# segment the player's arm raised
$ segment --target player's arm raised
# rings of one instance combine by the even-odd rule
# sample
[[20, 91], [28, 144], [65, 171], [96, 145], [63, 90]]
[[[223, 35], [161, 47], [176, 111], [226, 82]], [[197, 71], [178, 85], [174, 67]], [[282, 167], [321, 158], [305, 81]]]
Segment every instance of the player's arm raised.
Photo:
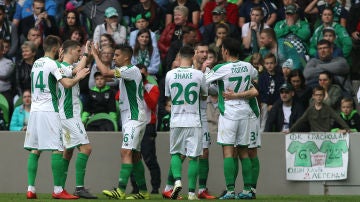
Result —
[[89, 73], [90, 72], [88, 68], [84, 68], [84, 69], [79, 70], [76, 75], [72, 78], [63, 78], [58, 81], [65, 87], [63, 88], [70, 88], [74, 86], [76, 84], [82, 79], [86, 77]]
[[89, 60], [88, 60], [90, 56], [91, 50], [91, 41], [88, 40], [86, 43], [86, 45], [83, 55], [80, 60], [76, 67], [73, 69], [72, 74], [75, 75], [76, 75], [77, 72], [82, 69], [85, 68]]
[[101, 73], [104, 77], [108, 77], [112, 78], [116, 76], [115, 74], [115, 70], [109, 68], [105, 65], [102, 62], [99, 55], [99, 51], [98, 47], [94, 44], [92, 44], [91, 47], [91, 52], [95, 60], [97, 67], [100, 71]]

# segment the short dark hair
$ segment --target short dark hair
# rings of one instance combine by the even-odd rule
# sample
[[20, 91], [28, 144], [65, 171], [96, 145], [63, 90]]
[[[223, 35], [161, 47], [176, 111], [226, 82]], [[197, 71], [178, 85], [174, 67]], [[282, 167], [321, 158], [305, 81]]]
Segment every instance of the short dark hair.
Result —
[[123, 44], [120, 45], [116, 45], [114, 49], [115, 50], [120, 50], [120, 51], [128, 56], [129, 56], [130, 60], [133, 54], [133, 50], [131, 46]]
[[52, 48], [56, 46], [60, 46], [61, 44], [61, 40], [58, 36], [52, 35], [48, 35], [44, 40], [43, 44], [43, 48], [45, 52], [47, 52], [51, 51]]
[[316, 91], [322, 91], [325, 95], [325, 89], [321, 86], [317, 86], [315, 87], [314, 87], [312, 92], [313, 92], [314, 95]]
[[186, 46], [188, 45], [184, 46], [179, 50], [180, 57], [184, 58], [188, 58], [191, 59], [194, 55], [195, 54], [194, 49], [190, 46]]
[[145, 69], [147, 72], [147, 67], [143, 64], [139, 63], [134, 66], [138, 67], [141, 71], [141, 69]]
[[241, 51], [241, 49], [242, 45], [240, 41], [234, 38], [228, 37], [227, 37], [223, 40], [222, 45], [223, 49], [229, 51], [229, 55], [231, 56], [238, 57], [240, 55]]
[[196, 48], [200, 46], [204, 46], [208, 47], [210, 46], [206, 43], [202, 41], [200, 42], [198, 42], [194, 44], [194, 49], [198, 49]]
[[95, 71], [94, 78], [96, 78], [98, 76], [104, 76], [100, 73], [102, 72], [97, 71], [96, 73]]
[[323, 72], [319, 73], [319, 76], [323, 74], [327, 76], [332, 83], [333, 79], [333, 74], [331, 72], [327, 71], [321, 71]]
[[260, 31], [262, 32], [260, 32], [261, 34], [264, 33], [269, 37], [273, 39], [274, 40], [276, 40], [276, 35], [275, 31], [271, 28], [266, 28]]
[[322, 40], [318, 41], [317, 46], [322, 45], [329, 45], [327, 46], [332, 47], [332, 43], [329, 41], [325, 39], [320, 39]]
[[182, 34], [187, 34], [191, 32], [196, 32], [197, 31], [194, 27], [186, 25], [185, 25], [183, 26], [182, 27]]
[[70, 49], [73, 49], [79, 46], [80, 48], [81, 46], [81, 45], [78, 41], [70, 40], [66, 40], [62, 45], [63, 50], [64, 48], [64, 53], [68, 53]]
[[276, 61], [274, 62], [277, 62], [277, 60], [276, 56], [272, 53], [271, 52], [269, 53], [266, 55], [265, 55], [263, 59], [266, 60], [264, 59], [268, 59], [272, 58]]

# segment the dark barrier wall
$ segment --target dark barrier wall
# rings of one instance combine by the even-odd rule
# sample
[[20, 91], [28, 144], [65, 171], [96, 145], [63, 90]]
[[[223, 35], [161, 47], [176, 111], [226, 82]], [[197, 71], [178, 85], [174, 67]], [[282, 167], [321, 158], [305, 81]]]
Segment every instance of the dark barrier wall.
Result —
[[[260, 165], [260, 173], [257, 191], [258, 194], [273, 195], [279, 194], [284, 195], [297, 194], [297, 195], [320, 194], [359, 194], [358, 190], [360, 185], [360, 159], [358, 155], [360, 152], [360, 147], [356, 144], [360, 142], [360, 135], [351, 134], [350, 139], [350, 146], [348, 179], [343, 181], [321, 182], [294, 182], [286, 180], [285, 171], [285, 139], [284, 134], [272, 133], [266, 133], [262, 135], [262, 146], [259, 151]], [[121, 133], [97, 133], [89, 132], [89, 137], [93, 147], [92, 155], [88, 161], [87, 174], [85, 181], [86, 187], [90, 188], [92, 193], [99, 193], [104, 189], [111, 189], [117, 185], [120, 165], [120, 151], [122, 138]], [[5, 193], [25, 193], [27, 186], [27, 160], [28, 152], [23, 149], [24, 133], [20, 132], [0, 132], [0, 157], [1, 161], [0, 172], [0, 192]], [[210, 171], [208, 181], [208, 187], [210, 192], [216, 195], [220, 194], [225, 188], [221, 147], [216, 144], [216, 137], [213, 137], [212, 144], [210, 150]], [[53, 190], [53, 179], [51, 174], [50, 157], [50, 152], [44, 152], [39, 161], [38, 173], [36, 184], [37, 192], [42, 193], [51, 193]], [[169, 133], [158, 133], [157, 140], [157, 154], [162, 173], [162, 189], [166, 182], [169, 165]], [[69, 173], [66, 188], [69, 192], [73, 191], [75, 184], [75, 154], [70, 165]], [[185, 186], [182, 192], [187, 194], [187, 171], [186, 173], [187, 162], [184, 162], [183, 177], [183, 184]], [[241, 165], [236, 186], [236, 192], [242, 190]], [[150, 191], [150, 179], [146, 168], [147, 182]], [[130, 184], [127, 191], [131, 191]]]

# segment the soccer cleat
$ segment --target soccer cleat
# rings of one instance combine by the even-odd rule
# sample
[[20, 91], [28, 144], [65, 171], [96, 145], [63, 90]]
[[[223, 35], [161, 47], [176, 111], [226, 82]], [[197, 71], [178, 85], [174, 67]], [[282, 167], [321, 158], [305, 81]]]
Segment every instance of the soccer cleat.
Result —
[[235, 199], [236, 197], [235, 192], [227, 192], [227, 193], [219, 198], [220, 200], [224, 200]]
[[207, 189], [206, 189], [203, 191], [199, 194], [198, 193], [198, 198], [201, 199], [216, 199], [216, 197], [209, 194]]
[[188, 194], [188, 200], [199, 200], [199, 198], [194, 194]]
[[74, 193], [74, 195], [80, 197], [78, 198], [93, 199], [97, 199], [98, 197], [91, 194], [88, 190], [83, 187], [77, 187]]
[[[172, 189], [168, 191], [164, 191], [163, 190], [162, 195], [164, 199], [171, 199], [171, 193], [174, 191]], [[177, 200], [182, 200], [182, 198], [183, 197], [179, 196], [178, 195]]]
[[36, 193], [29, 191], [28, 190], [26, 195], [27, 199], [37, 199], [37, 197]]
[[256, 189], [255, 188], [251, 188], [251, 191], [250, 191], [252, 194], [252, 199], [256, 199]]
[[114, 188], [114, 190], [103, 190], [102, 193], [107, 196], [111, 198], [118, 199], [125, 199], [126, 197], [126, 196], [125, 192], [123, 192], [118, 188]]
[[176, 180], [178, 181], [175, 181], [174, 188], [171, 194], [171, 197], [169, 198], [173, 199], [177, 199], [181, 190], [182, 190], [182, 185], [180, 180]]
[[56, 193], [52, 193], [52, 198], [57, 199], [76, 199], [80, 198], [77, 196], [73, 196], [75, 195], [69, 194], [64, 188], [63, 191], [57, 194]]
[[237, 199], [252, 199], [253, 197], [253, 195], [251, 191], [245, 191], [244, 189], [244, 191], [238, 194], [236, 198]]
[[147, 192], [140, 192], [138, 193], [128, 197], [125, 198], [127, 199], [146, 199], [146, 200], [150, 199], [150, 194]]

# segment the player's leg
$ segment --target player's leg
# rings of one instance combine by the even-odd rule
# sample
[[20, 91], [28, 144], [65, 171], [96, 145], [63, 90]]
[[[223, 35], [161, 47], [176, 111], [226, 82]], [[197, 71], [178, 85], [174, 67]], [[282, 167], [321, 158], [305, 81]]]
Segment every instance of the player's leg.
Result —
[[64, 171], [62, 183], [63, 188], [65, 188], [66, 182], [68, 171], [69, 166], [71, 158], [72, 158], [73, 152], [73, 148], [68, 148], [70, 149], [65, 149], [63, 153], [63, 167]]
[[35, 181], [37, 173], [38, 164], [38, 160], [40, 156], [40, 151], [36, 150], [31, 150], [29, 154], [27, 164], [28, 182], [27, 198], [30, 199], [35, 199], [37, 198], [35, 186]]
[[221, 146], [222, 144], [223, 156], [223, 162], [225, 181], [227, 190], [226, 194], [219, 198], [222, 199], [234, 199], [235, 197], [235, 191], [234, 193], [235, 185], [235, 174], [236, 168], [234, 158], [234, 149], [236, 134], [237, 125], [235, 121], [227, 119], [222, 116], [219, 116], [219, 124], [217, 141]]
[[248, 152], [252, 167], [252, 177], [251, 184], [252, 188], [251, 189], [253, 196], [253, 198], [256, 198], [256, 192], [257, 182], [259, 174], [260, 168], [260, 164], [257, 153], [258, 147], [262, 146], [261, 145], [261, 133], [259, 133], [259, 127], [260, 123], [259, 118], [256, 118], [250, 121], [250, 144], [248, 148]]

